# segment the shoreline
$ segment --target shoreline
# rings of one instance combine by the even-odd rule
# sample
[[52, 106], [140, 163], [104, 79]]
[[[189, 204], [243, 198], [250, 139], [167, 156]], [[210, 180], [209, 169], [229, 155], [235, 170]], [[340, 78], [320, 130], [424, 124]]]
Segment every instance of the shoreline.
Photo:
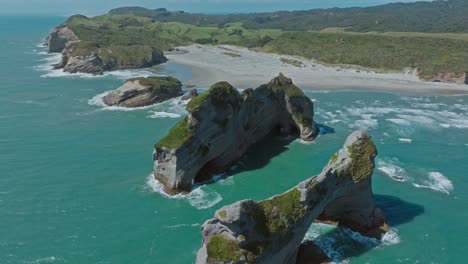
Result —
[[[193, 77], [183, 84], [199, 87], [208, 87], [219, 81], [228, 81], [235, 87], [241, 89], [258, 87], [270, 80], [281, 72], [294, 81], [296, 85], [305, 90], [322, 91], [379, 91], [439, 95], [468, 95], [468, 85], [426, 82], [421, 80], [413, 73], [381, 73], [355, 68], [332, 67], [299, 57], [259, 52], [240, 47], [223, 45], [219, 46], [193, 45], [177, 48], [184, 52], [168, 54], [165, 56], [170, 60], [165, 64], [180, 64], [190, 68]], [[292, 60], [302, 62], [302, 67], [282, 62], [281, 59]], [[233, 52], [237, 56], [232, 56]]]

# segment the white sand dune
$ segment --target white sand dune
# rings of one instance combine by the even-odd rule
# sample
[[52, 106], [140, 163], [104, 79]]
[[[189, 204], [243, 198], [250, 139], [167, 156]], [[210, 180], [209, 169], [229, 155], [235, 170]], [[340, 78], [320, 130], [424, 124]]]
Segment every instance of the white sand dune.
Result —
[[[186, 84], [206, 87], [218, 81], [227, 81], [239, 88], [256, 87], [270, 80], [280, 72], [293, 79], [296, 84], [305, 89], [324, 90], [381, 90], [416, 93], [420, 92], [424, 93], [453, 95], [458, 94], [468, 94], [468, 85], [423, 82], [413, 72], [403, 73], [379, 73], [368, 70], [326, 66], [304, 58], [252, 51], [246, 48], [231, 46], [225, 46], [192, 45], [178, 48], [182, 51], [165, 55], [170, 59], [169, 63], [175, 63], [185, 65], [191, 68], [193, 76]], [[300, 67], [281, 62], [281, 58], [300, 60], [304, 66]], [[238, 56], [226, 55], [225, 52], [238, 54]]]

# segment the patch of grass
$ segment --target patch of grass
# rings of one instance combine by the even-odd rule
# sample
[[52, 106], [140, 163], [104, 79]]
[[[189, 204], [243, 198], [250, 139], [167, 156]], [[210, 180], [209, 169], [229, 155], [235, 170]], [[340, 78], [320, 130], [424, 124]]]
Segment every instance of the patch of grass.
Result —
[[234, 88], [227, 82], [218, 82], [211, 86], [208, 91], [195, 97], [191, 99], [187, 106], [188, 111], [193, 111], [200, 107], [202, 104], [208, 100], [210, 100], [213, 105], [222, 107], [228, 104], [232, 105], [234, 107], [238, 107], [240, 103], [239, 100], [239, 92]]
[[303, 57], [316, 60], [326, 64], [339, 65], [356, 65], [371, 69], [377, 69], [387, 71], [401, 71], [407, 68], [420, 69], [422, 76], [427, 76], [441, 72], [464, 72], [468, 70], [468, 41], [454, 39], [406, 36], [394, 36], [371, 34], [328, 33], [316, 32], [287, 32], [261, 48], [262, 51]]
[[94, 53], [94, 54], [98, 54], [99, 50], [99, 47], [97, 43], [93, 41], [83, 41], [73, 44], [72, 52], [72, 56], [88, 56]]
[[168, 134], [155, 145], [155, 148], [165, 148], [172, 149], [177, 148], [183, 145], [183, 144], [191, 139], [193, 135], [193, 133], [188, 126], [189, 126], [188, 121], [188, 117], [186, 117], [182, 120], [171, 129]]
[[104, 64], [110, 65], [123, 66], [141, 65], [150, 66], [162, 56], [162, 52], [150, 46], [142, 45], [134, 45], [124, 46], [116, 45], [112, 45], [106, 48], [103, 48], [99, 54]]
[[303, 62], [302, 62], [298, 60], [285, 58], [283, 57], [281, 57], [280, 60], [282, 62], [286, 64], [287, 64], [297, 67], [301, 68], [305, 66], [304, 65]]
[[234, 52], [223, 52], [224, 55], [235, 58], [239, 57], [243, 57], [239, 54]]
[[151, 88], [152, 92], [157, 93], [162, 93], [169, 94], [180, 93], [182, 84], [179, 80], [173, 77], [152, 77], [142, 78], [144, 77], [134, 78], [128, 79], [128, 81], [137, 81], [142, 85]]
[[207, 245], [207, 256], [209, 262], [234, 262], [239, 261], [243, 257], [242, 250], [238, 246], [238, 242], [233, 240], [227, 239], [223, 234], [219, 235], [213, 236], [210, 240]]
[[224, 210], [219, 212], [219, 216], [222, 218], [226, 218], [227, 216], [227, 212]]
[[267, 84], [267, 87], [273, 91], [274, 93], [283, 92], [290, 98], [295, 97], [305, 97], [305, 95], [301, 89], [295, 85], [293, 83], [291, 79], [286, 77], [282, 74], [279, 75], [279, 76], [275, 78]]
[[365, 179], [372, 175], [374, 167], [373, 160], [377, 152], [376, 148], [370, 137], [366, 137], [362, 145], [356, 141], [352, 146], [348, 146], [348, 151], [352, 160], [350, 167], [348, 171], [342, 172], [346, 175], [351, 175], [353, 180], [357, 182]]
[[334, 163], [337, 161], [339, 155], [337, 151], [336, 153], [333, 154], [330, 160], [329, 164]]
[[300, 203], [301, 192], [295, 188], [287, 193], [274, 197], [270, 199], [259, 202], [258, 205], [261, 209], [265, 217], [266, 223], [266, 227], [270, 234], [274, 234], [286, 231], [288, 227], [298, 222], [303, 218], [306, 213], [305, 207]]

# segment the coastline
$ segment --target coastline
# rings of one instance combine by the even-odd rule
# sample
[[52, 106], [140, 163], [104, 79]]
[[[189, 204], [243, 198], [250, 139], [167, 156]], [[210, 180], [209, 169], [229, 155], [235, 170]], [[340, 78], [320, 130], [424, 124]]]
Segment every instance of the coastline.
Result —
[[[348, 90], [386, 91], [404, 93], [422, 93], [440, 95], [468, 95], [468, 85], [426, 82], [421, 80], [413, 73], [380, 73], [362, 69], [326, 66], [307, 59], [293, 56], [273, 54], [253, 51], [246, 48], [224, 45], [218, 46], [196, 45], [177, 48], [184, 52], [171, 53], [166, 55], [169, 60], [166, 64], [179, 64], [189, 67], [192, 73], [192, 78], [184, 85], [194, 85], [198, 87], [207, 87], [218, 81], [229, 81], [234, 87], [242, 89], [256, 87], [270, 80], [280, 72], [293, 79], [296, 84], [302, 88], [308, 90], [331, 91]], [[281, 59], [300, 61], [303, 66], [296, 66], [281, 61]]]

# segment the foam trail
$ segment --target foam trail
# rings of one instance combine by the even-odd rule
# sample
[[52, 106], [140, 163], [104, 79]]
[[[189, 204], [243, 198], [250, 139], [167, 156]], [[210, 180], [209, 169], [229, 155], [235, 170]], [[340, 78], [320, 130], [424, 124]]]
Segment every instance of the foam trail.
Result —
[[[99, 94], [88, 100], [88, 104], [93, 106], [97, 106], [101, 107], [101, 110], [110, 111], [131, 111], [148, 109], [152, 108], [156, 108], [159, 106], [163, 106], [163, 108], [166, 102], [158, 103], [152, 105], [140, 107], [128, 108], [130, 107], [113, 106], [109, 106], [104, 103], [103, 98], [107, 95], [113, 91], [106, 91], [106, 92]], [[179, 114], [162, 111], [160, 112], [154, 112], [153, 115], [149, 116], [151, 118], [167, 117], [176, 118], [180, 117], [181, 115]], [[177, 100], [177, 98], [175, 99], [171, 99], [173, 100]]]
[[400, 242], [401, 241], [396, 229], [392, 228], [388, 231], [388, 232], [383, 235], [381, 240], [383, 245], [387, 246], [392, 245], [399, 244]]
[[412, 139], [402, 138], [397, 139], [401, 142], [406, 143], [412, 143]]
[[158, 193], [169, 199], [183, 199], [188, 201], [190, 205], [194, 207], [199, 210], [202, 210], [210, 208], [222, 201], [222, 196], [218, 193], [214, 191], [208, 189], [205, 185], [199, 187], [195, 189], [190, 193], [185, 195], [183, 194], [179, 194], [172, 196], [164, 192], [164, 187], [159, 181], [154, 178], [153, 174], [150, 174], [147, 179], [146, 183], [153, 191]]
[[388, 161], [380, 160], [380, 158], [377, 162], [378, 168], [378, 170], [390, 178], [396, 181], [403, 182], [407, 181], [408, 177], [405, 170], [401, 167], [393, 163], [396, 163], [392, 161]]
[[453, 191], [454, 187], [452, 182], [440, 172], [429, 172], [428, 175], [428, 179], [424, 180], [422, 184], [414, 183], [413, 184], [415, 187], [420, 188], [426, 188], [430, 189], [447, 194], [448, 195]]
[[177, 118], [181, 117], [181, 115], [172, 113], [164, 112], [155, 112], [151, 115], [147, 117], [151, 118], [155, 118], [153, 119], [162, 118]]

